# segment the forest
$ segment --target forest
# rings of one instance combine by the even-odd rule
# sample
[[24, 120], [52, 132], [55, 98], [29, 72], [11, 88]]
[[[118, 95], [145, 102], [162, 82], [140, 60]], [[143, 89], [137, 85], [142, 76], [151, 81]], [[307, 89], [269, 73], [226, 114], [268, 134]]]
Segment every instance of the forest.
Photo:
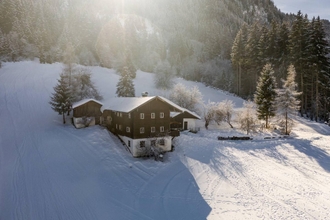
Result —
[[285, 78], [289, 65], [293, 64], [297, 73], [298, 90], [302, 92], [300, 113], [316, 120], [325, 120], [330, 109], [329, 96], [329, 33], [329, 22], [318, 18], [309, 18], [300, 12], [295, 15], [282, 13], [271, 0], [185, 0], [181, 1], [155, 0], [118, 1], [114, 0], [44, 0], [2, 0], [0, 4], [0, 61], [5, 62], [39, 58], [41, 63], [70, 62], [88, 66], [97, 65], [109, 68], [121, 69], [128, 59], [133, 64], [135, 69], [156, 73], [159, 66], [168, 66], [170, 75], [181, 77], [234, 93], [246, 99], [252, 99], [256, 89], [258, 79], [262, 69], [266, 63], [271, 63], [275, 71], [274, 75], [279, 87]]

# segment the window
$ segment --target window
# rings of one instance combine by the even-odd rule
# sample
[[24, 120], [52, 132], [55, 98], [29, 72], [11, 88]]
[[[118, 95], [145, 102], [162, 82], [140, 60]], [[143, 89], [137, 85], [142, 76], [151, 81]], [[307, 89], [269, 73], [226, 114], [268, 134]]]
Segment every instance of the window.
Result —
[[151, 127], [151, 133], [155, 133], [155, 127]]
[[160, 128], [160, 132], [164, 132], [164, 126], [161, 126]]
[[119, 130], [122, 130], [122, 125], [119, 125]]
[[116, 129], [118, 129], [118, 125], [116, 123]]
[[144, 113], [140, 113], [140, 119], [144, 119]]
[[159, 141], [159, 145], [160, 145], [164, 146], [165, 144], [165, 139], [160, 139]]
[[132, 141], [128, 140], [128, 147], [131, 147], [131, 142]]
[[145, 147], [145, 141], [140, 141], [140, 147], [143, 148]]
[[151, 146], [156, 146], [156, 140], [151, 140], [150, 144], [151, 142]]
[[120, 117], [122, 117], [122, 113], [120, 111]]
[[130, 127], [126, 127], [126, 132], [129, 133], [130, 133]]
[[131, 113], [128, 113], [128, 117], [130, 120], [131, 116]]
[[107, 121], [112, 121], [112, 117], [111, 116], [107, 116]]
[[159, 145], [160, 145], [164, 146], [165, 144], [165, 139], [160, 139], [159, 141]]
[[142, 127], [141, 126], [140, 131], [141, 134], [144, 133], [144, 127]]
[[160, 112], [160, 118], [164, 118], [164, 112]]
[[119, 112], [116, 112], [116, 116], [119, 117]]
[[155, 113], [151, 113], [151, 119], [155, 119]]

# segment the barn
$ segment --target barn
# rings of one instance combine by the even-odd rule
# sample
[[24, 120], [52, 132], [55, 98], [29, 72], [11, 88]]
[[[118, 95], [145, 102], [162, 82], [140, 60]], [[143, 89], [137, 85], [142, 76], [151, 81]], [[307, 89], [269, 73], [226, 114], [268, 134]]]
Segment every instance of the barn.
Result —
[[73, 115], [73, 123], [76, 128], [81, 128], [91, 126], [96, 124], [100, 124], [100, 119], [102, 115], [101, 108], [103, 104], [100, 102], [94, 99], [84, 99], [72, 105]]

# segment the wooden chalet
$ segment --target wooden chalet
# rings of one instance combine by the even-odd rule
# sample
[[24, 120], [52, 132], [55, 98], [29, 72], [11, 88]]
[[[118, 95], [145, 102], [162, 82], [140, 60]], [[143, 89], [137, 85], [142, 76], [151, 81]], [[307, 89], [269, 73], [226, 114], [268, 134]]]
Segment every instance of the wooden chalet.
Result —
[[108, 104], [104, 105], [101, 109], [103, 113], [101, 121], [113, 133], [119, 136], [128, 147], [134, 157], [142, 156], [145, 151], [144, 148], [156, 147], [161, 149], [164, 151], [170, 151], [172, 148], [172, 138], [180, 135], [179, 131], [171, 131], [170, 125], [171, 119], [171, 112], [182, 112], [182, 108], [166, 99], [158, 96], [152, 97], [125, 97], [115, 98], [108, 100]]

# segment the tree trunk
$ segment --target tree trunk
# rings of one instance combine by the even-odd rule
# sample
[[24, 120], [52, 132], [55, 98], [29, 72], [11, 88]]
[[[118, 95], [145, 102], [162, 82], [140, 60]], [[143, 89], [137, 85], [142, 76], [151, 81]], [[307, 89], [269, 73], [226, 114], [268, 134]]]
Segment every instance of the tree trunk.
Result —
[[315, 121], [317, 121], [318, 123], [319, 119], [319, 95], [318, 80], [318, 70], [316, 73], [316, 80], [315, 84], [316, 88], [315, 87], [316, 92], [315, 90], [316, 95], [315, 100], [316, 101], [315, 105], [316, 117]]
[[67, 123], [66, 122], [65, 117], [65, 113], [64, 112], [62, 113], [63, 119], [63, 124]]
[[285, 114], [285, 134], [288, 135], [288, 124], [287, 111]]

